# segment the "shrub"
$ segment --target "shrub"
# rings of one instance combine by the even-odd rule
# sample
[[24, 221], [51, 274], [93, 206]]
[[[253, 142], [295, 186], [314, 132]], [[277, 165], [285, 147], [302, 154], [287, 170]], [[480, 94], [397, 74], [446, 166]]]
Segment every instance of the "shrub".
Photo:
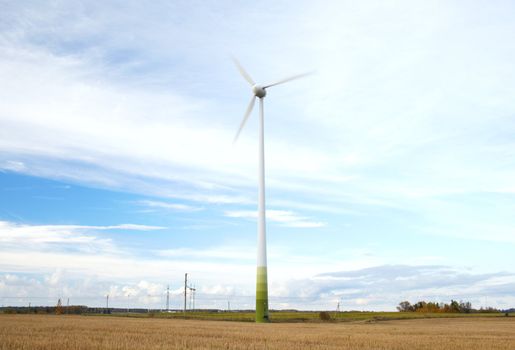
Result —
[[323, 321], [329, 321], [331, 320], [331, 316], [328, 311], [323, 311], [319, 313], [319, 318]]

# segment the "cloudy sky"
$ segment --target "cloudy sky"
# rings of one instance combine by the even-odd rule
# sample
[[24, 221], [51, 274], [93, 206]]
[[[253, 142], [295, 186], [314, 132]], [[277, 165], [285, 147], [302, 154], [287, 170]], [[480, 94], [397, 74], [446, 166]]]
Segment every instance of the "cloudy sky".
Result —
[[393, 310], [400, 301], [467, 299], [475, 306], [515, 307], [515, 80], [515, 5], [510, 1], [265, 1], [244, 3], [177, 1], [0, 1], [0, 291], [1, 305], [54, 304], [60, 296], [74, 304], [103, 305], [107, 293], [113, 306], [164, 307], [166, 285], [172, 290], [171, 307], [181, 307], [181, 287], [186, 271], [197, 290], [196, 307], [252, 308], [254, 303], [257, 181], [257, 122], [254, 114], [236, 144], [232, 142], [250, 97], [249, 87], [238, 73], [229, 57], [236, 56], [256, 81], [269, 82], [297, 73], [316, 71], [312, 76], [270, 89], [266, 99], [266, 166], [270, 308], [334, 309], [339, 301], [343, 310]]

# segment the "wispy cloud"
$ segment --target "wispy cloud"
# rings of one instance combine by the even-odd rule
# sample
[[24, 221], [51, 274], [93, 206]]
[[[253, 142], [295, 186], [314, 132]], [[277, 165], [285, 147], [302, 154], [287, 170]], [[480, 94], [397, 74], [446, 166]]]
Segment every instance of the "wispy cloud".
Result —
[[[111, 239], [97, 234], [93, 231], [107, 229], [104, 227], [96, 227], [93, 230], [91, 227], [62, 225], [22, 225], [4, 221], [0, 221], [0, 246], [6, 256], [14, 254], [14, 261], [22, 259], [27, 255], [36, 252], [43, 254], [43, 252], [59, 252], [70, 251], [88, 253], [97, 252], [110, 253], [118, 251]], [[10, 262], [2, 267], [9, 271]], [[26, 247], [24, 251], [19, 248]]]
[[216, 258], [214, 259], [248, 260], [254, 261], [255, 257], [255, 247], [247, 246], [218, 246], [220, 247], [200, 248], [195, 249], [191, 248], [186, 248], [174, 249], [160, 250], [156, 252], [159, 256], [165, 257], [180, 258], [209, 259]]
[[139, 204], [150, 208], [152, 208], [163, 209], [175, 211], [181, 211], [190, 212], [199, 211], [203, 209], [202, 207], [197, 207], [184, 204], [159, 201], [149, 200], [142, 200], [137, 203]]
[[9, 171], [22, 172], [26, 170], [27, 170], [24, 163], [19, 161], [7, 160], [0, 164], [0, 171], [11, 170]]
[[[322, 222], [313, 221], [306, 217], [300, 216], [295, 213], [291, 211], [279, 210], [266, 210], [266, 217], [268, 221], [275, 222], [280, 224], [285, 227], [306, 228], [317, 228], [326, 226], [326, 224]], [[227, 217], [250, 219], [257, 219], [257, 212], [248, 210], [235, 210], [233, 211], [227, 211], [223, 214]]]
[[58, 243], [61, 247], [72, 248], [78, 250], [113, 250], [115, 248], [111, 239], [99, 236], [96, 232], [101, 231], [120, 230], [148, 231], [165, 229], [164, 227], [132, 224], [124, 224], [105, 226], [63, 225], [33, 225], [19, 224], [6, 221], [0, 221], [0, 244], [9, 245], [27, 245], [35, 248], [42, 249], [50, 247], [56, 248]]

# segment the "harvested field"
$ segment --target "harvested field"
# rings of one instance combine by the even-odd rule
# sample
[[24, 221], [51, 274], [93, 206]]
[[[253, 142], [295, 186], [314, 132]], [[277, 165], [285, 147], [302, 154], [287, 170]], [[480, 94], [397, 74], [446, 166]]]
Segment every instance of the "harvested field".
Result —
[[0, 315], [0, 349], [139, 349], [143, 350], [152, 349], [468, 349], [515, 349], [515, 317], [417, 319], [374, 322], [315, 323], [309, 324], [293, 323], [260, 324], [236, 322], [165, 319], [88, 316], [6, 315]]

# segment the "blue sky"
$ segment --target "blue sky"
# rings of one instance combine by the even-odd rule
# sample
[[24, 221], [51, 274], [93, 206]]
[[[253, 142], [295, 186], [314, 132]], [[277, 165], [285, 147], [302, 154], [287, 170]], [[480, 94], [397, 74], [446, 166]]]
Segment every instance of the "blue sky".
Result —
[[107, 293], [113, 306], [163, 307], [165, 286], [172, 285], [172, 307], [180, 307], [181, 282], [186, 271], [197, 288], [197, 307], [224, 307], [229, 299], [234, 308], [252, 308], [254, 298], [256, 224], [257, 124], [254, 114], [236, 145], [231, 144], [250, 96], [249, 88], [230, 60], [236, 55], [257, 82], [270, 82], [292, 74], [314, 70], [315, 75], [270, 89], [265, 100], [270, 308], [331, 308], [391, 310], [401, 301], [467, 299], [475, 306], [512, 307], [515, 303], [515, 261], [512, 257], [515, 240], [515, 48], [514, 6], [510, 1], [480, 2], [444, 1], [344, 2], [266, 2], [239, 4], [225, 2], [107, 1], [1, 2], [0, 25], [0, 296], [2, 304], [53, 304], [58, 297], [70, 298], [70, 302], [101, 306]]

